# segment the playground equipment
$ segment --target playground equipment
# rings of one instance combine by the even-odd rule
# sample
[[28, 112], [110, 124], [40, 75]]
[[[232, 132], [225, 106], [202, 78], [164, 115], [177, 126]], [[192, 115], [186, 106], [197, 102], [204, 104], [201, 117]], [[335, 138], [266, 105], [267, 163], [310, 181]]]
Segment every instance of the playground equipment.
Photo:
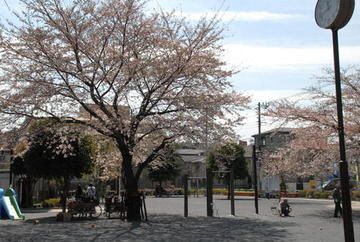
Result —
[[215, 171], [208, 169], [206, 171], [206, 177], [189, 177], [188, 175], [184, 175], [184, 180], [183, 178], [184, 184], [184, 217], [188, 217], [188, 195], [189, 191], [188, 186], [188, 180], [192, 178], [201, 179], [206, 179], [206, 190], [207, 204], [206, 202], [207, 210], [207, 216], [212, 217], [214, 213], [213, 192], [213, 183], [214, 173], [229, 173], [230, 191], [230, 201], [231, 215], [235, 217], [234, 186], [234, 171], [231, 169], [232, 170]]
[[16, 194], [14, 190], [15, 189], [9, 188], [4, 194], [4, 190], [0, 187], [0, 218], [3, 219], [13, 219], [11, 220], [20, 219], [25, 219], [25, 217], [21, 212], [16, 199]]

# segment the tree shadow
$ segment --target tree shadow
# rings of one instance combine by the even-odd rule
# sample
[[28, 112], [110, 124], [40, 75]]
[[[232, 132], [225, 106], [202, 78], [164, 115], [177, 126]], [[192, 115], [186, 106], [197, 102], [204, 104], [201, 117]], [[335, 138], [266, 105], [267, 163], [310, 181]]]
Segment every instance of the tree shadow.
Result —
[[[313, 211], [310, 213], [302, 215], [302, 216], [307, 217], [313, 217], [315, 216], [322, 219], [327, 221], [330, 219], [337, 219], [333, 217], [334, 213], [334, 209], [332, 209], [326, 208], [328, 209], [324, 209]], [[353, 222], [360, 222], [360, 210], [353, 210], [352, 213], [352, 218]]]
[[51, 211], [51, 210], [55, 210], [52, 208], [20, 208], [21, 212], [24, 213], [28, 213], [32, 214], [39, 213], [47, 213]]
[[[287, 226], [296, 226], [293, 224], [289, 223], [285, 225], [283, 224], [279, 225], [278, 223], [261, 221], [247, 218], [245, 219], [237, 217], [231, 218], [220, 218], [198, 217], [185, 218], [180, 216], [166, 215], [154, 215], [149, 222], [141, 224], [140, 228], [144, 231], [143, 236], [138, 238], [132, 237], [138, 241], [214, 241], [265, 241], [288, 241], [290, 238], [288, 233], [285, 228]], [[135, 234], [134, 231], [129, 231], [128, 235]], [[115, 240], [121, 238], [120, 236], [118, 237], [114, 237]]]
[[30, 221], [22, 223], [20, 226], [2, 226], [2, 231], [6, 231], [2, 237], [8, 241], [114, 241], [142, 241], [146, 242], [171, 241], [287, 241], [291, 241], [294, 237], [287, 231], [287, 227], [297, 225], [294, 223], [284, 223], [264, 221], [253, 219], [236, 217], [228, 218], [192, 217], [187, 218], [177, 215], [169, 215], [157, 214], [150, 217], [151, 220], [146, 222], [125, 222], [121, 220], [110, 220], [103, 218], [95, 220], [88, 220], [74, 221], [67, 223], [57, 223], [53, 217], [39, 219], [39, 223], [35, 225]]

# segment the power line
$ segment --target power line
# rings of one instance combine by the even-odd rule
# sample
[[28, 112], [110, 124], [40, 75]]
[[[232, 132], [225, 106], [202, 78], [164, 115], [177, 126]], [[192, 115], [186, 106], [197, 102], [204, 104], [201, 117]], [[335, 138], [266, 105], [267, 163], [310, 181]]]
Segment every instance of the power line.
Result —
[[3, 0], [3, 1], [5, 4], [7, 8], [10, 12], [12, 11], [6, 0]]
[[[272, 99], [272, 100], [268, 102], [263, 102], [265, 103], [269, 103], [278, 101], [292, 98], [299, 96], [301, 96], [305, 94], [305, 92], [301, 92], [299, 93], [293, 94], [285, 97], [281, 97], [276, 99]], [[257, 104], [250, 105], [252, 110], [252, 108], [257, 108], [258, 104], [258, 102], [255, 103]]]

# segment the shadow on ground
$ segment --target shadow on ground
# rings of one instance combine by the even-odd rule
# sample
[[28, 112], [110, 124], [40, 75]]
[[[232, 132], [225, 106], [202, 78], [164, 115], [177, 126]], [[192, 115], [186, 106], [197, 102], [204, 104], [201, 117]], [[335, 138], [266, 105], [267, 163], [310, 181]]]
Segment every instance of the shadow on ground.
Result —
[[292, 239], [286, 228], [287, 227], [296, 225], [291, 223], [281, 224], [274, 222], [269, 222], [245, 218], [218, 218], [198, 217], [186, 218], [174, 215], [151, 215], [149, 222], [135, 223], [126, 222], [119, 220], [110, 220], [103, 218], [95, 220], [85, 220], [75, 221], [68, 223], [57, 223], [53, 217], [39, 219], [39, 224], [34, 224], [31, 222], [20, 222], [17, 224], [8, 224], [2, 225], [1, 232], [1, 238], [7, 241], [95, 241], [148, 241], [152, 242], [165, 241], [291, 241]]
[[47, 208], [22, 208], [21, 211], [23, 213], [46, 213], [52, 210], [53, 209]]
[[[310, 213], [302, 215], [306, 218], [307, 217], [313, 217], [314, 215], [319, 218], [326, 220], [333, 219], [337, 219], [333, 217], [334, 213], [334, 209], [328, 208], [324, 209], [312, 211]], [[352, 213], [352, 219], [354, 223], [356, 222], [360, 222], [360, 210], [353, 210]], [[340, 217], [339, 219], [341, 219]]]

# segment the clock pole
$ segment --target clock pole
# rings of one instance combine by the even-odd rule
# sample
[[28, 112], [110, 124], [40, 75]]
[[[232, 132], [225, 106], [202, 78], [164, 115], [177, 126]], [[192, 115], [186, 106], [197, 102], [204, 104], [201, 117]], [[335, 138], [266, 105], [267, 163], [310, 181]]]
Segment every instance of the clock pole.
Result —
[[348, 168], [348, 164], [346, 160], [345, 138], [344, 131], [343, 114], [342, 101], [341, 86], [340, 67], [339, 58], [338, 35], [338, 29], [332, 29], [333, 44], [334, 60], [335, 84], [336, 90], [337, 114], [338, 118], [338, 134], [339, 138], [340, 158], [340, 177], [342, 198], [342, 202], [343, 210], [342, 214], [344, 230], [345, 240], [347, 242], [354, 242], [354, 236], [352, 216], [351, 198], [350, 193], [349, 179]]
[[342, 213], [345, 241], [346, 242], [354, 242], [354, 234], [352, 216], [351, 199], [350, 192], [349, 177], [348, 164], [346, 159], [345, 138], [344, 130], [343, 111], [341, 88], [340, 63], [339, 58], [338, 30], [344, 27], [348, 23], [352, 16], [355, 5], [355, 0], [318, 0], [315, 11], [315, 19], [319, 27], [332, 30], [333, 45], [334, 63], [336, 98], [338, 122], [338, 132], [339, 140], [340, 160], [339, 164], [340, 170], [340, 177], [342, 201], [343, 210]]

